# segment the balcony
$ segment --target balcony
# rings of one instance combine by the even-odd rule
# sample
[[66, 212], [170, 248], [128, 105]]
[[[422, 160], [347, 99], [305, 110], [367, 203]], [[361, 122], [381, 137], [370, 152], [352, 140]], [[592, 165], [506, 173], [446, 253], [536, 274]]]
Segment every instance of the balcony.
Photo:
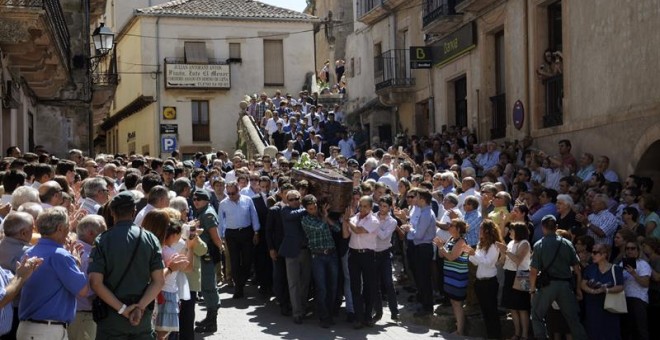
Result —
[[391, 11], [392, 10], [407, 1], [403, 0], [357, 0], [357, 20], [368, 25], [372, 25], [388, 16]]
[[0, 0], [0, 47], [9, 60], [8, 65], [16, 70], [35, 94], [38, 98], [55, 98], [60, 90], [70, 81], [70, 36], [62, 9], [58, 0]]
[[466, 13], [470, 12], [477, 13], [484, 9], [490, 5], [496, 2], [496, 0], [456, 0], [455, 10], [459, 13]]
[[115, 50], [113, 50], [112, 54], [97, 58], [92, 59], [92, 71], [91, 75], [92, 87], [92, 105], [94, 126], [99, 126], [108, 115], [110, 111], [110, 107], [112, 102], [119, 79], [117, 72], [117, 64]]
[[491, 117], [491, 131], [490, 139], [495, 139], [504, 138], [506, 135], [506, 121], [507, 117], [506, 112], [506, 97], [504, 93], [497, 95], [490, 98], [492, 110]]
[[385, 95], [393, 93], [404, 93], [414, 90], [415, 80], [411, 74], [411, 70], [409, 66], [410, 60], [409, 50], [403, 49], [393, 49], [385, 52], [379, 56], [375, 57], [374, 64], [375, 86], [377, 94], [381, 95]]
[[456, 13], [455, 9], [456, 3], [461, 0], [424, 0], [423, 7], [423, 31], [427, 33], [444, 34], [448, 33], [462, 23], [462, 16]]
[[560, 74], [549, 78], [544, 81], [545, 91], [545, 114], [543, 117], [543, 128], [546, 128], [561, 125], [563, 124], [563, 75]]

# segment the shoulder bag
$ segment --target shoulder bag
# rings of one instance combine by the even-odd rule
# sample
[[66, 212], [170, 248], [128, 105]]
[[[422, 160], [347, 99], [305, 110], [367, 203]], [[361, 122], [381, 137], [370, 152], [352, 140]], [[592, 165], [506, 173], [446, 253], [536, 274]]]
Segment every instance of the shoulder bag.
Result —
[[[530, 291], [530, 279], [529, 281], [530, 271], [528, 270], [523, 270], [517, 269], [516, 274], [516, 276], [513, 283], [513, 289], [521, 291], [528, 292]], [[517, 252], [519, 247], [520, 247], [520, 242], [516, 248], [516, 252]], [[516, 266], [519, 267], [520, 265]]]
[[[92, 301], [92, 314], [94, 322], [99, 322], [107, 317], [110, 309], [109, 305], [99, 297], [97, 295]], [[136, 255], [138, 247], [141, 242], [141, 238], [143, 230], [141, 227], [140, 230], [135, 247], [134, 247], [132, 255], [129, 262], [123, 272], [115, 288], [115, 289], [119, 288], [123, 281], [128, 271], [132, 264], [132, 262]], [[112, 291], [113, 289], [109, 283], [105, 285]], [[105, 260], [105, 255], [102, 251], [101, 253]]]
[[[609, 312], [613, 313], [622, 314], [627, 313], [627, 305], [624, 292], [623, 290], [618, 293], [606, 293], [604, 304], [604, 309]], [[615, 265], [612, 263], [611, 272], [614, 282], [614, 286], [617, 285], [615, 273], [614, 269]]]
[[542, 267], [540, 271], [537, 276], [536, 285], [538, 288], [542, 288], [548, 286], [550, 283], [552, 279], [549, 274], [548, 272], [548, 268], [550, 268], [555, 261], [555, 260], [562, 245], [563, 241], [560, 239], [556, 250], [550, 263], [544, 268]]

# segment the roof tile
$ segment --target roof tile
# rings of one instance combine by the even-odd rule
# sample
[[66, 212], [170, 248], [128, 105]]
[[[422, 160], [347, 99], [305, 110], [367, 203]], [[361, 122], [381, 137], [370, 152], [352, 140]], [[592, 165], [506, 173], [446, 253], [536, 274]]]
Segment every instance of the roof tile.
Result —
[[272, 19], [281, 20], [312, 21], [318, 19], [314, 16], [292, 10], [278, 7], [251, 0], [174, 0], [169, 2], [158, 5], [135, 10], [139, 13], [149, 15], [181, 16], [190, 17], [202, 17], [226, 19]]

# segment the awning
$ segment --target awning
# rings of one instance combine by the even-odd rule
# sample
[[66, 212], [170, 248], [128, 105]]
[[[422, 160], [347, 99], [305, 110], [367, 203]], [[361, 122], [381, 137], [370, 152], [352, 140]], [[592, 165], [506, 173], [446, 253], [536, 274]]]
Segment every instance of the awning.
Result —
[[117, 125], [121, 121], [140, 111], [144, 108], [155, 102], [155, 98], [152, 96], [147, 96], [141, 95], [134, 100], [116, 113], [105, 120], [100, 126], [102, 130], [106, 131]]

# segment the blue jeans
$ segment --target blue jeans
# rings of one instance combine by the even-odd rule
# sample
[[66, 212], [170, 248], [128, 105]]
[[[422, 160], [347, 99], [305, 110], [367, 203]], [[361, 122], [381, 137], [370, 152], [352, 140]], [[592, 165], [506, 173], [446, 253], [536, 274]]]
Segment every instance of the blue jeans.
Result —
[[335, 252], [328, 254], [312, 254], [312, 275], [314, 280], [316, 291], [317, 312], [321, 320], [323, 320], [331, 318], [337, 289], [338, 271], [337, 256]]
[[354, 313], [353, 302], [351, 291], [350, 280], [350, 276], [348, 262], [348, 256], [349, 258], [348, 251], [341, 258], [342, 268], [344, 279], [343, 286], [345, 302], [345, 308], [347, 313]]

